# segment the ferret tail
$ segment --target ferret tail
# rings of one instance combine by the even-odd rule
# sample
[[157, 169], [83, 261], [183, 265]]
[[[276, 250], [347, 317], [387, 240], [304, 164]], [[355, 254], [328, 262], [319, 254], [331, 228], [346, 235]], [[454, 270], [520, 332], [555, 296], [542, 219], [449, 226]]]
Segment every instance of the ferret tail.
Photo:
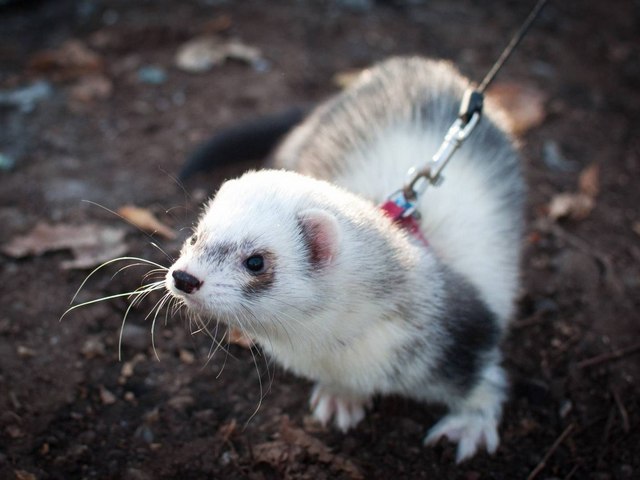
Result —
[[209, 170], [217, 166], [231, 164], [235, 162], [265, 158], [277, 144], [281, 137], [299, 123], [309, 111], [309, 107], [294, 107], [282, 112], [265, 116], [222, 130], [209, 140], [196, 149], [188, 158], [179, 175], [180, 180], [184, 180], [196, 173]]

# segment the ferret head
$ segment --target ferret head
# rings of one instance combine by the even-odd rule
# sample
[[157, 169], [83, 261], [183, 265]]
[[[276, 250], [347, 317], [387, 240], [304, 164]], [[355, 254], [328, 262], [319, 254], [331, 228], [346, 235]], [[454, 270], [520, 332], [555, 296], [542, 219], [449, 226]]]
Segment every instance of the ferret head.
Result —
[[334, 267], [340, 253], [341, 233], [335, 216], [309, 202], [310, 195], [303, 185], [308, 179], [292, 173], [262, 171], [246, 174], [239, 179], [226, 182], [207, 206], [193, 234], [185, 243], [178, 259], [165, 276], [167, 289], [193, 311], [245, 329], [258, 335], [267, 330], [276, 330], [286, 317], [295, 323], [328, 300], [322, 286]]

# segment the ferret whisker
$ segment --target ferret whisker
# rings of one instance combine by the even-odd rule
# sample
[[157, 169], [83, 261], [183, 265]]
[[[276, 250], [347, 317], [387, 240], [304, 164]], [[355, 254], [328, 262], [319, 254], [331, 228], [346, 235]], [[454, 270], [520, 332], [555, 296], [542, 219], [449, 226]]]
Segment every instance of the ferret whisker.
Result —
[[61, 321], [66, 315], [75, 310], [86, 306], [102, 302], [124, 297], [130, 298], [130, 296], [138, 295], [142, 292], [130, 291], [132, 292], [125, 292], [111, 295], [83, 302], [79, 304], [73, 306], [67, 309], [61, 316], [59, 320]]
[[135, 299], [130, 303], [126, 310], [122, 320], [119, 334], [118, 347], [118, 358], [120, 362], [122, 359], [122, 342], [124, 331], [124, 327], [129, 314], [132, 308], [138, 304], [147, 296], [154, 291], [161, 289], [161, 285], [155, 284], [151, 284], [151, 286], [141, 286], [142, 290], [138, 289], [138, 291], [130, 292], [127, 294], [130, 297], [135, 295]]
[[[205, 363], [202, 368], [204, 369], [209, 363], [213, 358], [218, 349], [221, 349], [226, 352], [227, 357], [230, 356], [235, 360], [238, 360], [235, 356], [228, 351], [228, 347], [225, 347], [222, 343], [222, 341], [218, 340], [218, 333], [220, 322], [216, 320], [216, 324], [215, 329], [212, 336], [211, 335], [212, 340], [212, 344], [209, 350], [206, 362]], [[212, 347], [215, 345], [215, 348]]]
[[[270, 371], [269, 366], [269, 360], [266, 355], [262, 355], [264, 359], [267, 374], [269, 381], [269, 385], [260, 401], [262, 401], [266, 395], [271, 389], [272, 384], [275, 377], [275, 368], [273, 371], [273, 375]], [[261, 321], [260, 323], [255, 315], [255, 314], [245, 307], [245, 312], [255, 319], [255, 323], [261, 325], [270, 344], [273, 349], [271, 338], [266, 328]], [[293, 348], [292, 340], [287, 330], [283, 324], [279, 324], [285, 332]]]
[[264, 390], [263, 385], [262, 378], [257, 360], [253, 350], [257, 348], [250, 344], [249, 350], [251, 354], [256, 371], [258, 376], [259, 388], [259, 393], [260, 397], [255, 409], [251, 415], [247, 420], [244, 427], [245, 429], [251, 421], [257, 414], [262, 404], [264, 397]]
[[137, 305], [141, 303], [147, 296], [153, 292], [158, 290], [162, 290], [163, 281], [159, 281], [150, 284], [144, 285], [140, 287], [131, 293], [130, 297], [135, 297], [132, 302], [133, 305]]
[[225, 353], [225, 356], [222, 364], [219, 371], [218, 372], [215, 377], [217, 379], [222, 375], [228, 359], [231, 355], [230, 350], [230, 346], [231, 344], [229, 335], [226, 335], [226, 348], [224, 349]]
[[97, 272], [103, 268], [116, 262], [128, 260], [139, 262], [146, 264], [152, 265], [162, 269], [167, 268], [152, 261], [137, 257], [126, 256], [124, 257], [119, 257], [105, 262], [95, 268], [88, 274], [78, 288], [71, 300], [69, 304], [73, 304], [73, 303], [84, 286], [91, 277]]
[[153, 269], [149, 271], [142, 277], [143, 281], [153, 279], [153, 277], [160, 279], [164, 279], [165, 274], [166, 276], [166, 271], [168, 271], [168, 269], [162, 269], [164, 270], [158, 269]]
[[158, 250], [172, 263], [175, 261], [175, 258], [167, 253], [166, 251], [155, 242], [150, 242], [151, 247], [152, 246]]
[[[146, 266], [149, 264], [140, 262], [136, 262], [122, 267], [119, 269], [112, 275], [111, 280], [112, 280], [119, 274], [123, 271], [130, 268], [135, 267], [142, 266]], [[168, 268], [164, 267], [161, 269], [157, 269], [159, 268], [149, 270], [143, 277], [143, 281], [147, 279], [150, 274], [157, 274], [161, 272], [165, 272], [169, 270]]]
[[[155, 314], [153, 315], [153, 319], [151, 325], [151, 334], [152, 348], [158, 362], [160, 359], [156, 348], [154, 330], [155, 332], [155, 326], [158, 315], [161, 310], [166, 302], [171, 298], [171, 293], [167, 292], [157, 303], [153, 310], [155, 310]], [[148, 317], [148, 314], [145, 318], [145, 321]]]

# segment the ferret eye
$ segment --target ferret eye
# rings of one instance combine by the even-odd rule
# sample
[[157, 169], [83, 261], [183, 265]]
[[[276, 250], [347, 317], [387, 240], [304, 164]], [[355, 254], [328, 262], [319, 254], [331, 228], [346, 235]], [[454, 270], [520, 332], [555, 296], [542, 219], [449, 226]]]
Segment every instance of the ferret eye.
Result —
[[250, 271], [254, 273], [260, 273], [264, 268], [265, 264], [264, 259], [262, 255], [254, 255], [247, 258], [244, 263], [245, 267]]
[[196, 234], [193, 234], [189, 239], [189, 244], [193, 246], [197, 241], [197, 237], [198, 238]]

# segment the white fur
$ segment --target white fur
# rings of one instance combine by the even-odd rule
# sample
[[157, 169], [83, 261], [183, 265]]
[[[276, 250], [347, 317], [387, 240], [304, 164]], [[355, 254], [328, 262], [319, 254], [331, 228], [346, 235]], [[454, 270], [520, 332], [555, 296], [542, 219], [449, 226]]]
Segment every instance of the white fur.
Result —
[[[454, 113], [464, 81], [449, 65], [416, 59], [394, 59], [369, 72], [354, 88], [321, 108], [291, 133], [276, 155], [275, 167], [294, 169], [310, 176], [275, 170], [254, 171], [223, 185], [199, 221], [193, 246], [188, 241], [167, 276], [167, 288], [190, 308], [242, 328], [284, 367], [317, 383], [310, 401], [314, 417], [325, 425], [332, 420], [342, 431], [353, 427], [364, 417], [366, 405], [375, 394], [402, 394], [420, 400], [444, 402], [452, 411], [429, 431], [424, 443], [431, 444], [444, 437], [459, 443], [457, 461], [464, 461], [483, 446], [492, 454], [499, 444], [497, 429], [505, 397], [506, 381], [500, 365], [497, 344], [490, 347], [476, 382], [465, 394], [438, 371], [448, 343], [446, 323], [458, 320], [443, 318], [456, 291], [448, 291], [456, 274], [470, 284], [503, 329], [511, 315], [518, 282], [521, 218], [520, 205], [510, 205], [509, 195], [520, 195], [522, 188], [515, 153], [503, 135], [488, 120], [456, 155], [445, 171], [443, 186], [428, 189], [420, 204], [421, 227], [429, 243], [428, 249], [392, 223], [376, 206], [405, 183], [408, 168], [424, 164], [437, 149]], [[269, 252], [276, 260], [275, 273], [265, 294], [248, 295], [245, 287], [254, 279], [241, 262], [254, 252]], [[187, 294], [176, 289], [171, 276], [179, 269], [203, 281], [199, 288]], [[317, 265], [310, 266], [307, 226], [322, 253]], [[431, 129], [418, 119], [414, 106], [428, 103]]]
[[[513, 309], [513, 300], [518, 284], [518, 269], [520, 245], [514, 242], [510, 236], [504, 236], [512, 228], [500, 205], [495, 203], [495, 198], [490, 191], [494, 183], [501, 180], [492, 172], [473, 162], [468, 149], [463, 147], [455, 156], [444, 171], [445, 180], [441, 186], [428, 188], [420, 202], [421, 227], [430, 244], [447, 263], [467, 278], [482, 292], [483, 296], [502, 322], [509, 320]], [[408, 169], [416, 165], [416, 159], [423, 163], [439, 148], [442, 138], [408, 125], [403, 128], [382, 132], [375, 143], [366, 150], [355, 152], [344, 161], [348, 168], [334, 183], [350, 191], [360, 194], [376, 203], [381, 203], [388, 195], [406, 182]]]

